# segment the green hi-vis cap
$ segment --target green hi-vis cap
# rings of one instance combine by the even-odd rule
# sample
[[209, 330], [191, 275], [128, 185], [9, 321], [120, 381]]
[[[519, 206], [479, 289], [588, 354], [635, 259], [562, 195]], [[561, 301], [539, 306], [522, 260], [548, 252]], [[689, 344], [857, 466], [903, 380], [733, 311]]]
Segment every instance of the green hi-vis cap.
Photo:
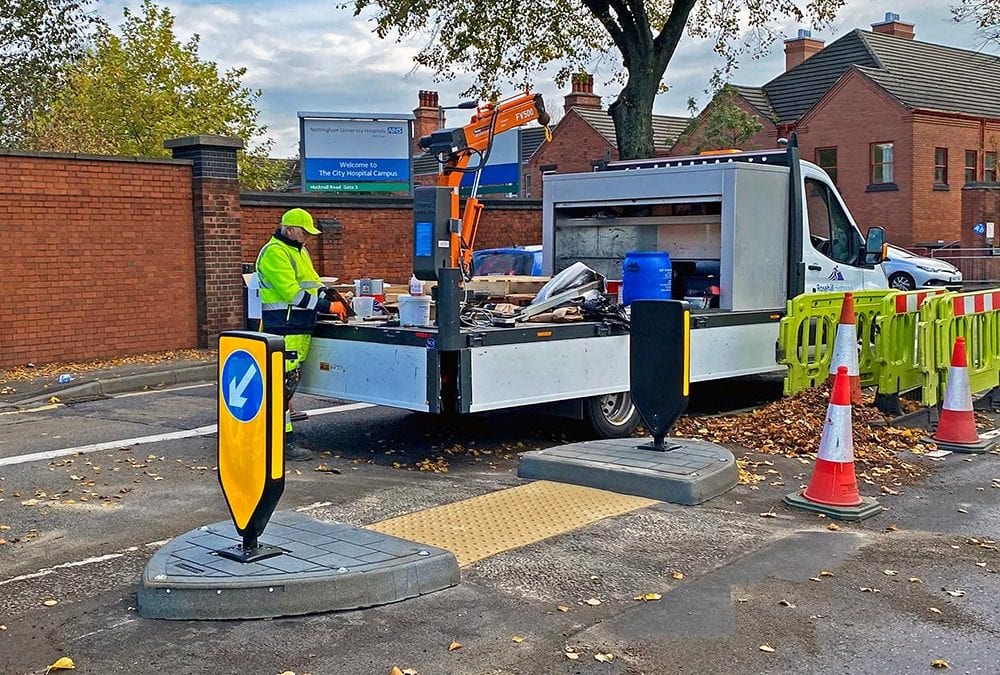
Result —
[[314, 220], [310, 213], [303, 209], [299, 208], [294, 208], [285, 212], [282, 217], [281, 225], [287, 227], [299, 227], [303, 229], [308, 233], [312, 235], [318, 235], [323, 232], [314, 224]]

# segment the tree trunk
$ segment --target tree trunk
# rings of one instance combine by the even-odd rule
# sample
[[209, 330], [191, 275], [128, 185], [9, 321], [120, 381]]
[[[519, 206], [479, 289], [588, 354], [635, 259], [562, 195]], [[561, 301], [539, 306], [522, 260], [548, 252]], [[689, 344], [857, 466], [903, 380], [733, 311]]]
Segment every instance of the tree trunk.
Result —
[[638, 64], [630, 70], [627, 83], [609, 110], [615, 126], [617, 144], [620, 159], [641, 159], [655, 156], [652, 122], [652, 106], [660, 84], [666, 66], [659, 67], [651, 56], [648, 63]]

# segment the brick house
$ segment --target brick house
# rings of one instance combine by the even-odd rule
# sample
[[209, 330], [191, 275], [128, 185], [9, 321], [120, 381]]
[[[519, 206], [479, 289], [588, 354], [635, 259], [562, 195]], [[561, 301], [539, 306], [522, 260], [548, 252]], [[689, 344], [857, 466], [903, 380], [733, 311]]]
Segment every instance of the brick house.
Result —
[[[599, 162], [618, 159], [618, 153], [613, 119], [601, 105], [601, 97], [593, 92], [593, 77], [588, 74], [577, 74], [572, 77], [570, 93], [564, 97], [564, 115], [552, 130], [552, 141], [540, 146], [529, 159], [524, 171], [524, 197], [540, 198], [542, 194], [542, 176], [546, 173], [590, 172]], [[653, 114], [652, 122], [655, 148], [658, 155], [666, 155], [689, 123], [689, 118]]]
[[[977, 221], [997, 211], [1000, 194], [997, 189], [997, 159], [1000, 148], [1000, 57], [914, 40], [914, 26], [889, 13], [884, 22], [873, 25], [871, 31], [856, 29], [827, 45], [806, 31], [785, 42], [786, 71], [761, 87], [739, 87], [738, 106], [759, 115], [764, 129], [750, 142], [761, 147], [777, 147], [777, 140], [796, 130], [803, 157], [822, 166], [830, 173], [862, 230], [875, 225], [885, 226], [889, 241], [903, 246], [929, 248], [961, 240], [965, 246], [983, 246], [987, 243], [970, 229]], [[670, 154], [685, 154], [692, 143], [681, 140]]]

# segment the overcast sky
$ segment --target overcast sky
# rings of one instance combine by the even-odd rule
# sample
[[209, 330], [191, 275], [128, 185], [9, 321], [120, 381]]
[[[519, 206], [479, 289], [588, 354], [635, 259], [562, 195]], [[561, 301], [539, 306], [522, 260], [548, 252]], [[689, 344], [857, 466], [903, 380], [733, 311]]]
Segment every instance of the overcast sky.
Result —
[[[336, 0], [157, 0], [175, 13], [177, 37], [183, 41], [196, 32], [202, 36], [200, 55], [224, 67], [247, 67], [244, 84], [264, 92], [257, 104], [274, 144], [272, 156], [297, 155], [297, 111], [410, 112], [417, 106], [418, 89], [439, 90], [442, 105], [458, 103], [458, 94], [472, 79], [436, 83], [432, 71], [413, 71], [412, 57], [420, 42], [401, 45], [392, 40], [377, 40], [366, 21], [338, 8]], [[869, 29], [890, 11], [915, 25], [916, 39], [967, 49], [984, 49], [996, 54], [996, 47], [984, 46], [971, 27], [952, 24], [945, 0], [847, 0], [835, 23], [812, 36], [828, 43], [855, 28]], [[657, 98], [654, 113], [687, 116], [687, 98], [694, 96], [704, 105], [707, 80], [720, 61], [712, 54], [711, 43], [684, 38], [664, 77], [671, 90]], [[765, 59], [742, 63], [732, 82], [758, 87], [782, 72], [785, 63], [780, 41]], [[113, 25], [120, 23], [122, 6], [139, 7], [139, 0], [97, 0], [98, 11]], [[566, 90], [558, 90], [551, 81], [539, 77], [534, 90], [543, 94], [552, 109], [561, 107]], [[602, 85], [610, 70], [595, 76], [595, 90], [608, 105], [617, 93], [616, 85]], [[467, 111], [458, 111], [449, 122], [457, 125], [467, 120]], [[809, 26], [785, 25], [787, 36]]]

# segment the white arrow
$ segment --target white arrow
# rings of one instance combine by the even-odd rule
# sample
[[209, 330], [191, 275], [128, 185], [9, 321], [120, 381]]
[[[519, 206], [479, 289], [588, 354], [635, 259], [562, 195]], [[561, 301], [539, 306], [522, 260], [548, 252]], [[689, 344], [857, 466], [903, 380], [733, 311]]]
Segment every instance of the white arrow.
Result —
[[257, 372], [255, 364], [251, 363], [249, 368], [237, 385], [235, 376], [229, 383], [229, 406], [240, 409], [246, 404], [247, 398], [243, 394]]

